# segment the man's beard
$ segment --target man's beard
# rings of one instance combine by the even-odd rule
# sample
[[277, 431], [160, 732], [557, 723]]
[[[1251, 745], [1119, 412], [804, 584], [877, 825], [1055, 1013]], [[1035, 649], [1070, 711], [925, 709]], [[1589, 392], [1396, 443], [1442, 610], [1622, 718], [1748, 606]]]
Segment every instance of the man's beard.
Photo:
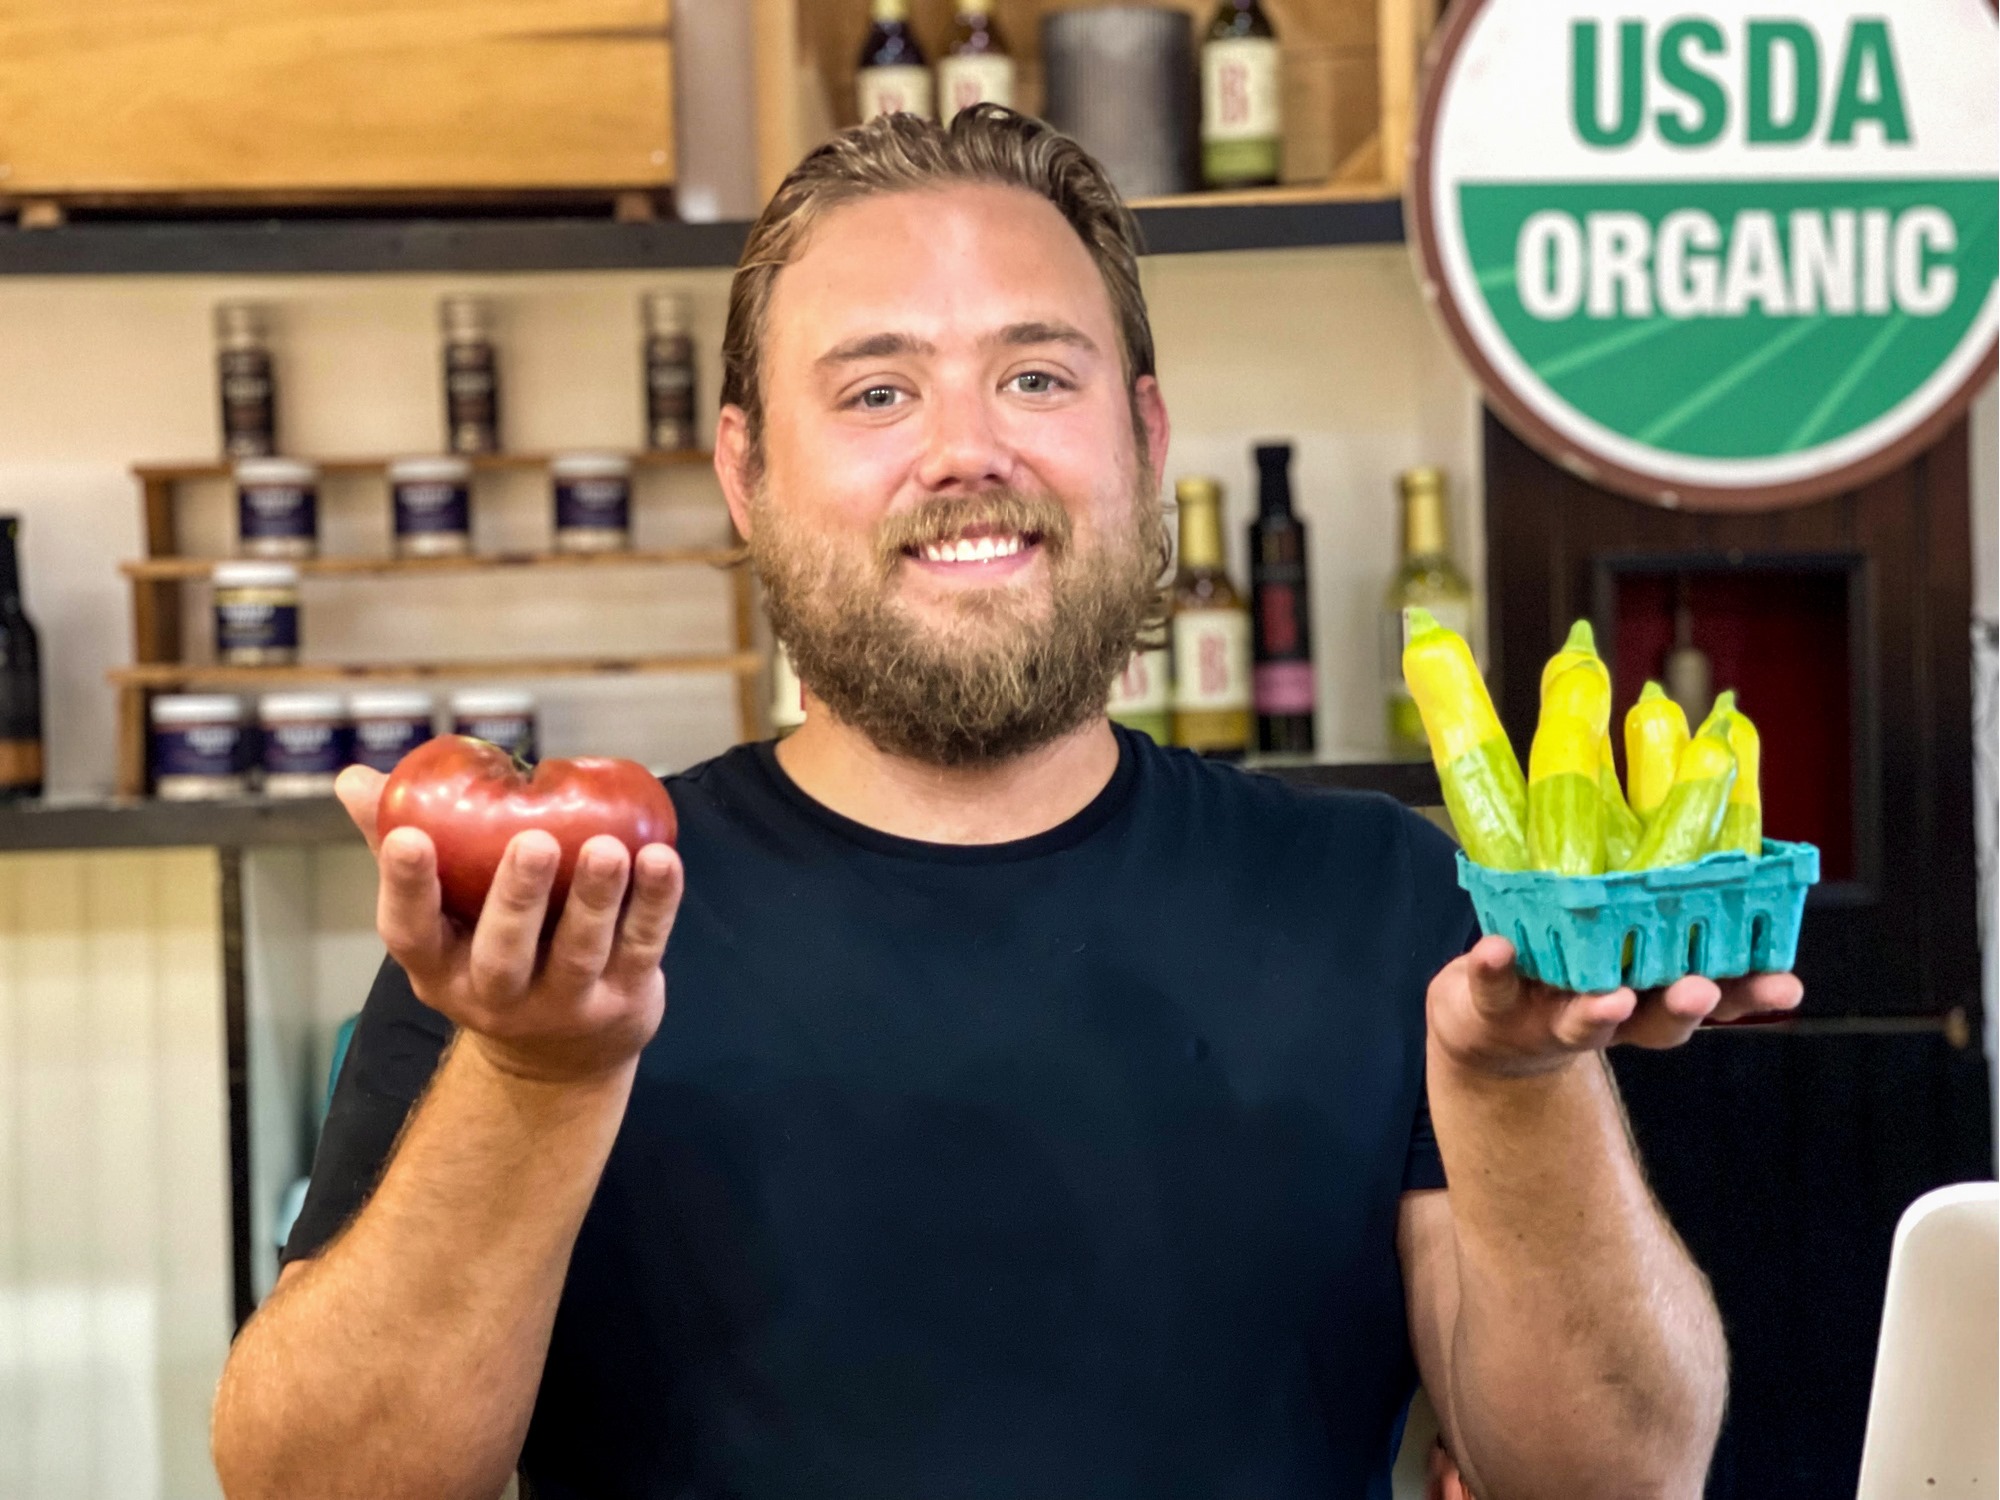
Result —
[[[939, 767], [991, 766], [1050, 742], [1104, 712], [1112, 678], [1124, 668], [1143, 632], [1159, 623], [1168, 541], [1155, 481], [1141, 472], [1127, 523], [1089, 552], [1078, 552], [1069, 515], [1053, 498], [1009, 491], [937, 500], [887, 518], [876, 533], [873, 558], [860, 561], [838, 556], [824, 540], [798, 529], [760, 489], [754, 503], [750, 557], [765, 590], [770, 617], [800, 679], [838, 720], [862, 733], [883, 752]], [[953, 537], [977, 525], [1039, 538], [1051, 585], [1038, 595], [1006, 586], [954, 592], [951, 620], [938, 625], [913, 618], [893, 596], [905, 549]]]

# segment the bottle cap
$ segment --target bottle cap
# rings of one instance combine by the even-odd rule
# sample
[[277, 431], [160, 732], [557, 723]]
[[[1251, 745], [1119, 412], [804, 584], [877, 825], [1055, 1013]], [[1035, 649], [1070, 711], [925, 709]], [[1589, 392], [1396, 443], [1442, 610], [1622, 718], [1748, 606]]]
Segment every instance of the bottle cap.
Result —
[[1221, 485], [1215, 478], [1204, 476], [1184, 476], [1176, 481], [1175, 494], [1177, 502], [1181, 504], [1219, 504], [1221, 497]]
[[298, 568], [288, 563], [255, 561], [230, 561], [217, 563], [212, 570], [212, 583], [217, 588], [279, 588], [296, 586], [299, 580]]
[[645, 294], [642, 300], [643, 312], [648, 331], [656, 336], [687, 333], [691, 324], [690, 298], [684, 293], [673, 291], [653, 291]]
[[243, 459], [234, 465], [233, 475], [238, 485], [308, 485], [317, 481], [318, 471], [314, 464], [294, 459], [267, 457]]
[[471, 475], [471, 466], [468, 460], [459, 457], [437, 456], [414, 456], [396, 460], [389, 465], [388, 476], [392, 483], [463, 482]]
[[350, 694], [347, 701], [348, 711], [356, 719], [424, 718], [427, 722], [434, 713], [434, 699], [430, 693], [418, 690], [381, 690]]
[[264, 341], [266, 330], [265, 310], [257, 305], [245, 302], [221, 302], [214, 309], [215, 330], [218, 341], [224, 348], [239, 349], [258, 346]]
[[536, 701], [529, 691], [512, 689], [477, 689], [452, 693], [449, 705], [454, 716], [473, 717], [533, 713]]
[[152, 699], [149, 710], [151, 722], [158, 725], [221, 723], [241, 723], [244, 717], [244, 706], [238, 698], [228, 695], [164, 695]]
[[337, 693], [303, 692], [266, 695], [259, 700], [258, 709], [260, 721], [267, 723], [295, 721], [342, 720], [346, 717], [341, 697]]
[[556, 455], [550, 460], [550, 471], [553, 477], [564, 479], [615, 478], [628, 476], [633, 468], [630, 458], [624, 455], [608, 452], [575, 452]]
[[1442, 493], [1445, 486], [1445, 475], [1442, 469], [1432, 466], [1422, 466], [1406, 470], [1399, 477], [1399, 486], [1405, 495], [1427, 491]]
[[484, 299], [467, 295], [453, 295], [441, 299], [439, 307], [441, 328], [445, 337], [451, 341], [478, 341], [488, 337], [490, 326], [490, 307]]

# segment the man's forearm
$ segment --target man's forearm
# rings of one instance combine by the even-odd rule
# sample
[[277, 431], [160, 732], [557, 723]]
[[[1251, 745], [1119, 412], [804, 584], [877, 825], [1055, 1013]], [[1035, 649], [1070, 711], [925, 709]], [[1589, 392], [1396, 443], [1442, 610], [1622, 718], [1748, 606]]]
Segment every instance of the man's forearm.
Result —
[[238, 1338], [218, 1392], [213, 1432], [217, 1467], [230, 1500], [359, 1496], [493, 1499], [504, 1485], [525, 1431], [573, 1243], [623, 1116], [632, 1070], [589, 1085], [528, 1083], [498, 1071], [462, 1036], [417, 1108], [372, 1200], [335, 1244], [275, 1293]]
[[1699, 1496], [1726, 1395], [1727, 1350], [1708, 1287], [1654, 1201], [1634, 1157], [1612, 1081], [1600, 1053], [1582, 1055], [1558, 1072], [1538, 1077], [1498, 1078], [1464, 1069], [1432, 1043], [1429, 1061], [1429, 1100], [1445, 1165], [1458, 1255], [1459, 1300], [1451, 1363], [1450, 1420], [1483, 1500], [1549, 1496]]

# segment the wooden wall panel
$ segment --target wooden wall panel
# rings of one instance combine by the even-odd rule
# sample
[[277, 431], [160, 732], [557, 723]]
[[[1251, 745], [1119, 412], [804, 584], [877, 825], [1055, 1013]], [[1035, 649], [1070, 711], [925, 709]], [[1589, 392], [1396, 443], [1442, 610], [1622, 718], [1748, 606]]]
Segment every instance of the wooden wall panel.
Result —
[[199, 0], [95, 0], [80, 6], [57, 0], [18, 0], [0, 9], [0, 191], [10, 194], [193, 194], [651, 188], [673, 181], [669, 0]]

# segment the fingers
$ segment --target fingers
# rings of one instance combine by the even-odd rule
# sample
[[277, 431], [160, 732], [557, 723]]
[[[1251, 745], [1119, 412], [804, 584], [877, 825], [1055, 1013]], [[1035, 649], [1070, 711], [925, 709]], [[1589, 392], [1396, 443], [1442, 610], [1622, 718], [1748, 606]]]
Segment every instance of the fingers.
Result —
[[1723, 982], [1720, 1001], [1709, 1019], [1710, 1025], [1725, 1025], [1747, 1020], [1776, 1019], [1796, 1010], [1803, 1002], [1804, 987], [1796, 975], [1788, 973], [1762, 973]]
[[1498, 1018], [1518, 1008], [1523, 997], [1524, 983], [1515, 965], [1516, 949], [1507, 939], [1496, 936], [1485, 936], [1462, 959], [1474, 1007], [1483, 1015]]
[[344, 768], [335, 781], [335, 792], [343, 807], [364, 837], [372, 853], [379, 853], [377, 822], [381, 792], [388, 779], [384, 774], [364, 766], [355, 765]]
[[1680, 1046], [1714, 1012], [1722, 993], [1715, 981], [1696, 975], [1687, 975], [1659, 991], [1648, 992], [1628, 1023], [1619, 1028], [1615, 1041], [1652, 1049], [1666, 1049]]
[[622, 988], [634, 988], [647, 981], [660, 964], [684, 887], [684, 870], [676, 850], [656, 843], [640, 849], [634, 863], [631, 900], [623, 918], [606, 971], [606, 979]]
[[532, 979], [549, 896], [562, 854], [556, 838], [541, 829], [530, 829], [514, 836], [503, 855], [472, 936], [468, 971], [475, 995], [486, 1005], [504, 1004], [525, 994]]
[[598, 835], [587, 840], [579, 851], [570, 888], [551, 944], [545, 972], [549, 980], [568, 993], [582, 993], [602, 975], [613, 944], [619, 911], [627, 888], [630, 859], [624, 843], [614, 836]]
[[406, 827], [393, 830], [377, 851], [378, 879], [377, 931], [391, 955], [403, 966], [419, 989], [442, 968], [454, 940], [442, 911], [435, 847], [428, 836], [418, 830]]

